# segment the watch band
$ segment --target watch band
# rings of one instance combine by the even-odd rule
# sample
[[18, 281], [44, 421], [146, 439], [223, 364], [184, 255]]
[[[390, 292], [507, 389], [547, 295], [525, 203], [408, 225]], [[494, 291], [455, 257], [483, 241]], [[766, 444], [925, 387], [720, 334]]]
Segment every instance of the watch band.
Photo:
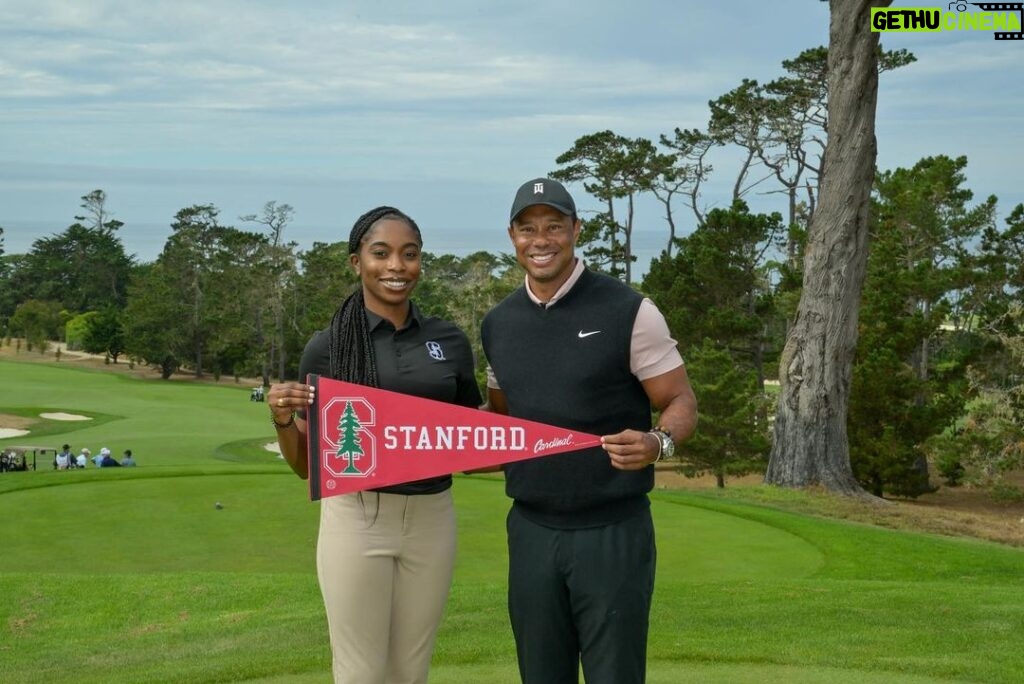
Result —
[[648, 431], [648, 434], [654, 436], [657, 442], [658, 446], [658, 452], [655, 459], [651, 464], [656, 463], [662, 459], [663, 446], [664, 446], [660, 435], [659, 435], [657, 430], [653, 429]]
[[659, 426], [648, 431], [657, 438], [659, 447], [658, 454], [654, 462], [655, 464], [665, 456], [671, 457], [674, 453], [674, 444], [672, 440], [671, 434], [665, 429]]

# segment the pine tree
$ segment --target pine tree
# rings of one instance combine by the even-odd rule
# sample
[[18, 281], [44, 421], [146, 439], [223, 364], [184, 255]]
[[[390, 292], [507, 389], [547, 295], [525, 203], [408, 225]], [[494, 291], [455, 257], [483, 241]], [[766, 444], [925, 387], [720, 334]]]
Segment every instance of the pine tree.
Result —
[[704, 339], [702, 345], [688, 352], [687, 365], [695, 393], [700, 397], [700, 424], [695, 434], [686, 444], [681, 455], [683, 473], [690, 477], [708, 473], [714, 474], [718, 488], [724, 487], [726, 476], [739, 476], [764, 469], [770, 448], [769, 429], [759, 418], [763, 413], [758, 405], [764, 401], [755, 372], [738, 365], [727, 351], [716, 347], [712, 340]]
[[348, 455], [348, 464], [343, 473], [348, 474], [361, 474], [362, 471], [355, 466], [355, 461], [364, 454], [358, 435], [361, 425], [356, 415], [351, 402], [347, 402], [338, 426], [339, 435], [341, 442], [337, 454], [341, 458], [343, 453]]

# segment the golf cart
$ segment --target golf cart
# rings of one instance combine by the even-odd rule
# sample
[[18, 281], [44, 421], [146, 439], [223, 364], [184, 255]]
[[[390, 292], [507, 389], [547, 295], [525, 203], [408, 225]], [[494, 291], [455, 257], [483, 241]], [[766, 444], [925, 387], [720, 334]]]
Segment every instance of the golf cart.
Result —
[[46, 463], [52, 463], [55, 459], [58, 452], [56, 448], [37, 446], [2, 446], [0, 450], [0, 472], [12, 472], [32, 470], [37, 470], [37, 460]]

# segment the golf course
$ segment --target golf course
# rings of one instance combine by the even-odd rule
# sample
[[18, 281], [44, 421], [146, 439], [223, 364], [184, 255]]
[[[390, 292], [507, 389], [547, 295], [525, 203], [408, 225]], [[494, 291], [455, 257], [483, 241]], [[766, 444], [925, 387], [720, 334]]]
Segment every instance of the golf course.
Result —
[[[275, 439], [265, 403], [250, 401], [250, 385], [223, 378], [220, 383], [149, 379], [61, 362], [36, 363], [0, 358], [0, 414], [28, 432], [0, 441], [0, 448], [22, 445], [92, 450], [133, 451], [139, 467], [55, 471], [50, 460], [38, 462], [36, 471], [0, 473], [0, 683], [237, 682], [325, 684], [331, 681], [327, 629], [314, 566], [319, 505], [310, 502], [306, 486], [267, 445]], [[658, 546], [657, 582], [650, 628], [648, 682], [897, 684], [986, 682], [1012, 684], [1024, 681], [1024, 549], [973, 539], [897, 530], [789, 510], [730, 491], [657, 489], [651, 494]], [[456, 476], [453, 490], [458, 514], [459, 548], [454, 583], [434, 655], [431, 683], [512, 684], [519, 681], [505, 601], [505, 517], [509, 504], [499, 475]], [[41, 414], [82, 416], [88, 420], [44, 419]], [[778, 498], [806, 496], [800, 492], [783, 492]]]

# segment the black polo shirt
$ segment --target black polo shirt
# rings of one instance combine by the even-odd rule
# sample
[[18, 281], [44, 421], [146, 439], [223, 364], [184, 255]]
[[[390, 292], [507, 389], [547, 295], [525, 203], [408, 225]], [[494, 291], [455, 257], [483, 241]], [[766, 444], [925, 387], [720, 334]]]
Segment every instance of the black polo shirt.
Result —
[[[466, 335], [454, 324], [439, 318], [424, 316], [412, 302], [405, 326], [398, 330], [388, 321], [370, 311], [366, 312], [376, 359], [380, 389], [476, 408], [483, 402], [475, 376], [472, 349]], [[310, 372], [330, 378], [329, 345], [330, 328], [316, 332], [306, 346], [300, 361], [299, 376], [303, 381]], [[372, 491], [409, 495], [433, 494], [451, 487], [451, 475], [381, 488]]]

